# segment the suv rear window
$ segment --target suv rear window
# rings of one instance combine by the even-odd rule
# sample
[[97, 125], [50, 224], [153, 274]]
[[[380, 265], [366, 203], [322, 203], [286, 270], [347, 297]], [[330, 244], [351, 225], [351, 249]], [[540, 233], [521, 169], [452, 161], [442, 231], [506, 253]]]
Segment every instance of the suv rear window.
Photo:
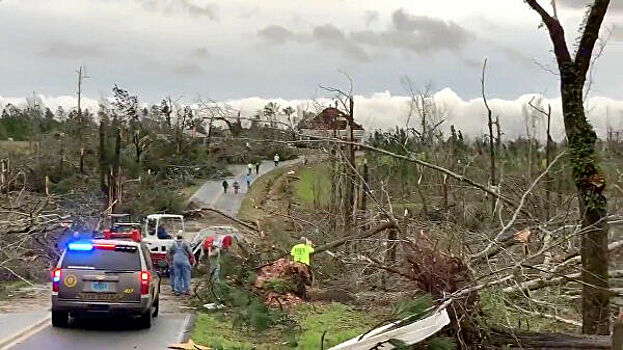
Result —
[[130, 251], [107, 250], [95, 249], [91, 251], [67, 251], [61, 265], [61, 268], [76, 268], [100, 270], [115, 271], [141, 271], [141, 265], [138, 249]]

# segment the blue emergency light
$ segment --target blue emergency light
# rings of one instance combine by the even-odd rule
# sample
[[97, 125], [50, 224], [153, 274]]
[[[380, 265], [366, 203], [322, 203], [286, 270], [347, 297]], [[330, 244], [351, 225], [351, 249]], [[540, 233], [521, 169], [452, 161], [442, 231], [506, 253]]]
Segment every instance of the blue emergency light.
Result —
[[73, 242], [68, 244], [68, 249], [71, 251], [90, 251], [94, 248], [92, 243], [86, 242]]

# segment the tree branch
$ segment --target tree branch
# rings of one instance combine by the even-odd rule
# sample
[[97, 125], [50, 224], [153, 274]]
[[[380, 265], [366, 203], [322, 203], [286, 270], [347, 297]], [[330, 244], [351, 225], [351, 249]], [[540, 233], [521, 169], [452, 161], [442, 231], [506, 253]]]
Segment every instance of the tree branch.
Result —
[[558, 62], [559, 68], [573, 62], [567, 46], [563, 28], [558, 20], [550, 15], [536, 0], [525, 0], [531, 8], [537, 12], [548, 29], [554, 48], [555, 55]]
[[600, 29], [609, 5], [610, 0], [595, 0], [590, 10], [578, 48], [576, 53], [575, 60], [577, 71], [578, 79], [582, 79], [582, 86], [586, 78], [586, 74], [589, 68], [595, 45], [598, 38]]

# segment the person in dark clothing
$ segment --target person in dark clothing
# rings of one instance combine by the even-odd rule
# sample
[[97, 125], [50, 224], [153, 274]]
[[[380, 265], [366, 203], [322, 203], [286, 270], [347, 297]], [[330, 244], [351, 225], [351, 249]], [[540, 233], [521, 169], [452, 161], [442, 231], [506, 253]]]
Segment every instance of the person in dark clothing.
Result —
[[160, 239], [171, 239], [172, 237], [168, 234], [163, 226], [159, 226], [157, 232], [157, 237]]
[[227, 190], [229, 185], [227, 181], [225, 180], [223, 180], [222, 184], [224, 192], [225, 193], [227, 193]]

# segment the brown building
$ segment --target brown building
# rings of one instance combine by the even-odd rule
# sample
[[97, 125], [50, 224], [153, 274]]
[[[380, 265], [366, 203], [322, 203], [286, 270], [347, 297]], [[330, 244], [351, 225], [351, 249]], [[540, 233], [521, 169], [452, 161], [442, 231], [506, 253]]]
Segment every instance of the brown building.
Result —
[[[336, 108], [332, 107], [328, 107], [313, 118], [304, 122], [300, 129], [301, 137], [302, 139], [325, 138], [338, 138], [344, 140], [348, 140], [350, 137], [349, 123], [345, 114]], [[365, 130], [361, 125], [354, 123], [353, 133], [354, 141], [359, 143], [363, 141]]]

